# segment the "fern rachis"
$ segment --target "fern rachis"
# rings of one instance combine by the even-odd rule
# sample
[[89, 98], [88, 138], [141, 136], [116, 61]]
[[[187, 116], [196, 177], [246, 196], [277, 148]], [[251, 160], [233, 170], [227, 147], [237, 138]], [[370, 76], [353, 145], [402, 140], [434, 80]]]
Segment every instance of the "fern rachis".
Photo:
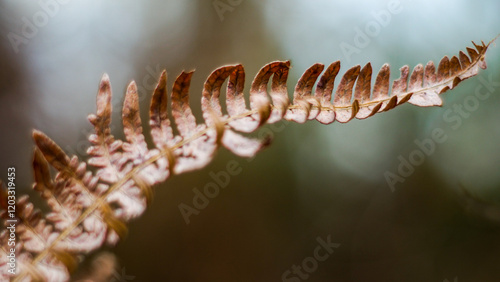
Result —
[[[418, 64], [410, 75], [408, 66], [401, 67], [400, 78], [393, 82], [390, 95], [390, 67], [386, 64], [382, 66], [371, 90], [372, 68], [370, 62], [363, 67], [355, 66], [345, 72], [333, 94], [335, 79], [340, 69], [340, 62], [335, 62], [326, 68], [321, 64], [314, 64], [301, 76], [294, 90], [292, 104], [289, 99], [286, 85], [290, 62], [273, 62], [263, 67], [253, 80], [250, 91], [250, 110], [246, 105], [243, 89], [245, 73], [242, 65], [225, 66], [213, 71], [206, 80], [201, 97], [204, 124], [196, 124], [189, 103], [189, 88], [192, 72], [183, 72], [175, 80], [171, 94], [171, 118], [168, 111], [167, 78], [165, 70], [161, 75], [150, 104], [150, 118], [151, 134], [155, 148], [149, 149], [144, 137], [139, 112], [137, 88], [133, 81], [127, 88], [122, 114], [123, 125], [126, 141], [117, 140], [110, 134], [111, 114], [111, 87], [107, 74], [102, 77], [97, 96], [97, 113], [88, 116], [96, 131], [88, 139], [93, 144], [88, 151], [90, 158], [87, 162], [80, 162], [77, 157], [68, 157], [56, 144], [40, 131], [34, 130], [33, 135], [36, 145], [33, 162], [35, 181], [34, 187], [48, 203], [52, 212], [46, 215], [36, 211], [26, 196], [20, 198], [17, 204], [19, 223], [17, 248], [18, 266], [17, 280], [40, 280], [61, 281], [68, 280], [70, 271], [76, 266], [75, 257], [100, 248], [104, 243], [115, 244], [126, 232], [126, 222], [141, 215], [149, 203], [151, 186], [164, 181], [173, 174], [178, 174], [203, 167], [211, 160], [216, 149], [222, 145], [239, 156], [251, 157], [268, 144], [269, 139], [257, 140], [241, 134], [253, 132], [266, 123], [273, 123], [284, 119], [303, 123], [314, 118], [326, 125], [334, 121], [347, 122], [355, 118], [364, 119], [407, 102], [419, 106], [442, 106], [440, 94], [457, 86], [461, 81], [477, 74], [480, 67], [486, 69], [484, 58], [490, 43], [467, 48], [468, 55], [462, 52], [452, 58], [444, 57], [436, 67], [431, 61], [425, 67]], [[6, 263], [8, 234], [4, 232], [0, 235], [1, 249], [0, 266], [3, 278], [7, 279]], [[223, 115], [220, 103], [221, 86], [228, 79], [226, 95], [227, 115]], [[59, 172], [54, 178], [50, 177], [49, 164]], [[171, 125], [173, 120], [180, 135], [174, 136]], [[95, 176], [87, 170], [87, 165], [96, 167]], [[271, 79], [271, 91], [267, 94], [267, 86]], [[0, 203], [5, 207], [5, 192]]]

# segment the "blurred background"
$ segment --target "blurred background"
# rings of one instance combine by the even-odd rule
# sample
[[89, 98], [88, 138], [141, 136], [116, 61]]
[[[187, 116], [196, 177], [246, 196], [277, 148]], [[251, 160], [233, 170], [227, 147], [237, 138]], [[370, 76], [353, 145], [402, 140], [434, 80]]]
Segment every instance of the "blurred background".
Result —
[[[500, 239], [500, 125], [500, 50], [494, 43], [487, 54], [488, 69], [443, 95], [444, 107], [418, 108], [408, 104], [365, 120], [354, 120], [347, 124], [335, 123], [327, 126], [311, 121], [303, 125], [293, 123], [264, 129], [274, 137], [273, 144], [250, 161], [236, 157], [224, 149], [220, 150], [212, 163], [202, 170], [176, 176], [155, 188], [155, 200], [140, 219], [131, 223], [128, 237], [111, 251], [117, 255], [120, 266], [117, 281], [345, 281], [499, 281]], [[32, 173], [30, 167], [33, 144], [30, 130], [39, 129], [56, 141], [68, 153], [85, 158], [86, 140], [92, 129], [85, 116], [94, 111], [98, 83], [104, 71], [109, 74], [114, 92], [113, 135], [121, 137], [120, 109], [126, 85], [134, 78], [139, 87], [143, 120], [147, 119], [147, 110], [152, 89], [162, 69], [168, 70], [170, 89], [173, 79], [183, 70], [196, 69], [191, 86], [191, 105], [201, 123], [200, 100], [203, 82], [213, 69], [226, 64], [243, 63], [247, 74], [246, 90], [257, 71], [269, 61], [292, 60], [288, 86], [291, 96], [294, 84], [307, 67], [317, 62], [327, 64], [341, 59], [341, 73], [355, 65], [371, 62], [375, 73], [386, 62], [392, 65], [391, 79], [398, 79], [400, 66], [440, 60], [444, 55], [452, 56], [471, 45], [470, 40], [488, 42], [500, 33], [500, 2], [493, 0], [473, 1], [300, 1], [296, 0], [252, 1], [243, 0], [143, 1], [0, 1], [0, 171], [5, 181], [8, 166], [16, 166], [18, 191], [31, 194]], [[186, 221], [178, 207], [182, 203], [193, 207], [194, 188], [201, 189], [213, 180], [211, 174], [226, 171], [227, 164], [236, 162], [240, 170], [208, 205]], [[447, 137], [428, 155], [422, 154], [416, 143], [430, 138], [437, 128]], [[413, 173], [389, 184], [387, 175], [399, 175], [398, 166], [416, 155], [425, 156], [413, 166]], [[323, 261], [314, 260], [314, 252], [321, 240], [341, 244]], [[479, 91], [484, 99], [474, 96]]]

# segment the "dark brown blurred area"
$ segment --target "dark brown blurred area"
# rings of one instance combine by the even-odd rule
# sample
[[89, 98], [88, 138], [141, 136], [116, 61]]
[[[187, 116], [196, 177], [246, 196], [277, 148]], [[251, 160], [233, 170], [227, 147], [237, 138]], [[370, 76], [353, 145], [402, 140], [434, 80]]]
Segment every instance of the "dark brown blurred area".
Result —
[[[365, 120], [356, 120], [346, 124], [335, 123], [327, 126], [311, 121], [303, 125], [288, 123], [281, 127], [265, 127], [273, 136], [273, 144], [251, 160], [236, 157], [222, 148], [213, 162], [204, 169], [176, 176], [156, 187], [154, 201], [142, 217], [130, 223], [128, 236], [115, 248], [107, 249], [117, 255], [119, 268], [113, 278], [120, 281], [500, 281], [500, 143], [500, 83], [500, 49], [493, 43], [486, 59], [489, 68], [443, 96], [444, 107], [421, 108], [405, 105]], [[291, 96], [294, 84], [307, 67], [317, 62], [328, 64], [341, 59], [341, 74], [350, 67], [371, 61], [375, 72], [386, 62], [391, 63], [391, 79], [398, 78], [400, 66], [440, 60], [444, 55], [452, 56], [471, 45], [470, 40], [487, 42], [500, 33], [499, 2], [491, 0], [475, 3], [419, 1], [400, 1], [401, 12], [391, 14], [385, 25], [368, 37], [366, 46], [356, 46], [357, 29], [363, 30], [395, 1], [212, 1], [179, 1], [69, 1], [59, 6], [26, 42], [14, 47], [8, 35], [14, 33], [22, 36], [24, 19], [34, 23], [33, 15], [45, 9], [39, 4], [52, 2], [5, 1], [0, 3], [0, 155], [0, 178], [5, 180], [8, 166], [16, 166], [18, 192], [29, 193], [39, 203], [39, 197], [31, 192], [31, 130], [36, 127], [52, 138], [69, 154], [86, 157], [87, 136], [92, 129], [85, 116], [95, 110], [95, 96], [99, 79], [105, 71], [110, 75], [113, 91], [113, 134], [121, 138], [120, 108], [126, 85], [134, 78], [139, 88], [143, 121], [147, 120], [147, 111], [154, 84], [162, 69], [167, 69], [169, 85], [182, 70], [196, 70], [191, 86], [191, 104], [198, 121], [202, 122], [200, 99], [203, 82], [213, 69], [226, 64], [243, 63], [246, 73], [246, 90], [257, 71], [266, 63], [277, 60], [292, 60], [288, 89]], [[402, 160], [419, 150], [417, 143], [430, 138], [435, 128], [442, 129], [448, 139], [434, 148], [407, 178], [391, 187], [386, 180], [387, 172], [397, 173]], [[182, 203], [193, 207], [194, 188], [202, 191], [207, 183], [216, 183], [213, 176], [227, 173], [227, 163], [236, 163], [239, 170], [208, 204], [186, 219], [179, 210]], [[329, 255], [322, 262], [315, 257], [316, 248], [328, 240], [338, 245], [331, 254], [323, 246], [320, 253]], [[480, 86], [491, 94], [472, 108], [471, 98]], [[452, 110], [458, 105], [471, 110], [457, 122], [458, 115]], [[347, 56], [340, 46], [345, 42], [359, 50]], [[491, 81], [488, 89], [483, 81]], [[150, 127], [144, 122], [146, 133]]]
[[23, 56], [16, 56], [6, 36], [10, 30], [16, 15], [13, 11], [9, 10], [3, 1], [0, 5], [0, 32], [2, 36], [0, 43], [0, 127], [2, 130], [2, 146], [0, 146], [1, 161], [0, 164], [0, 170], [6, 173], [8, 167], [14, 165], [20, 169], [20, 182], [24, 186], [28, 186], [31, 181], [31, 175], [29, 171], [31, 154], [31, 145], [29, 124], [30, 114], [36, 110], [29, 101], [31, 92], [36, 91], [36, 86], [28, 82], [32, 81], [28, 66]]

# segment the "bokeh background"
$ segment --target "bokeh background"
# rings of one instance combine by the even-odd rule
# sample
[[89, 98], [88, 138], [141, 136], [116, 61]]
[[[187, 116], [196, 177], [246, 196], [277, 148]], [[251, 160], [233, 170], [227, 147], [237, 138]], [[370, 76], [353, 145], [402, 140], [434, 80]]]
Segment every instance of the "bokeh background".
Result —
[[[309, 281], [499, 281], [500, 241], [500, 110], [500, 49], [493, 44], [487, 55], [488, 69], [479, 73], [482, 80], [491, 81], [490, 95], [460, 117], [460, 127], [444, 117], [447, 111], [474, 100], [473, 95], [482, 84], [478, 77], [465, 81], [457, 89], [444, 94], [444, 107], [422, 108], [405, 105], [366, 120], [322, 125], [315, 121], [300, 125], [293, 123], [269, 130], [274, 134], [273, 144], [251, 161], [238, 158], [222, 148], [211, 164], [201, 170], [176, 176], [155, 188], [155, 201], [140, 219], [131, 223], [128, 237], [111, 251], [117, 255], [124, 281], [280, 281], [283, 273], [312, 256], [320, 237], [341, 245], [307, 276]], [[391, 63], [393, 80], [399, 76], [399, 68], [455, 55], [473, 40], [487, 42], [500, 33], [500, 2], [493, 0], [479, 1], [325, 1], [272, 0], [262, 1], [235, 0], [149, 1], [20, 1], [0, 1], [0, 173], [5, 181], [8, 166], [16, 166], [18, 191], [31, 194], [32, 171], [30, 167], [32, 150], [31, 129], [41, 129], [69, 153], [85, 158], [86, 138], [92, 129], [85, 116], [95, 111], [95, 96], [100, 78], [105, 71], [110, 75], [114, 93], [114, 135], [122, 138], [119, 109], [126, 86], [133, 78], [138, 82], [144, 121], [154, 83], [162, 69], [167, 69], [171, 83], [182, 70], [196, 69], [191, 88], [191, 102], [200, 123], [200, 99], [203, 82], [212, 70], [224, 64], [242, 63], [247, 73], [247, 89], [255, 73], [266, 63], [276, 60], [292, 60], [288, 88], [291, 96], [294, 84], [306, 68], [317, 62], [343, 61], [341, 72], [354, 65], [371, 62], [375, 72], [386, 62]], [[192, 206], [193, 190], [213, 181], [209, 174], [226, 170], [226, 165], [234, 159], [242, 172], [231, 177], [229, 185], [187, 224], [178, 209], [181, 202]], [[396, 173], [402, 159], [419, 149], [414, 141], [429, 138], [435, 128], [441, 128], [448, 138], [392, 191], [383, 174]], [[356, 53], [346, 54], [340, 46], [353, 45], [358, 30], [363, 30], [391, 5], [398, 8]], [[13, 43], [13, 33], [24, 39]]]

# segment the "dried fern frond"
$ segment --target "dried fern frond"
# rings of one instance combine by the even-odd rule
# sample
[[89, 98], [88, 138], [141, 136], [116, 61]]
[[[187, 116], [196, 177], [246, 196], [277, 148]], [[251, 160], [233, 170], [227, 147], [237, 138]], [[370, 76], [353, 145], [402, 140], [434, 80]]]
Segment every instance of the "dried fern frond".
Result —
[[[92, 145], [88, 150], [90, 157], [87, 162], [81, 162], [76, 156], [70, 157], [46, 135], [36, 130], [32, 133], [36, 144], [33, 162], [35, 181], [34, 187], [48, 203], [51, 212], [47, 214], [36, 211], [26, 196], [17, 201], [18, 232], [16, 252], [18, 266], [15, 280], [22, 281], [38, 280], [66, 281], [80, 256], [97, 249], [106, 243], [113, 245], [126, 234], [126, 223], [144, 212], [151, 198], [153, 185], [163, 182], [172, 175], [204, 167], [213, 157], [220, 145], [240, 156], [250, 157], [269, 144], [269, 140], [250, 138], [242, 134], [255, 131], [264, 124], [277, 122], [283, 119], [302, 123], [314, 119], [326, 125], [336, 120], [343, 123], [355, 118], [362, 119], [393, 108], [407, 102], [419, 106], [440, 106], [442, 101], [439, 95], [457, 86], [461, 81], [477, 74], [479, 68], [486, 69], [485, 54], [490, 44], [481, 43], [456, 56], [443, 58], [436, 67], [433, 62], [416, 66], [410, 76], [408, 65], [401, 68], [400, 78], [394, 81], [390, 92], [390, 67], [385, 63], [377, 74], [372, 88], [372, 64], [352, 67], [343, 74], [333, 95], [335, 80], [340, 70], [340, 61], [327, 66], [316, 64], [307, 69], [296, 85], [291, 103], [285, 86], [291, 62], [272, 62], [262, 68], [254, 78], [249, 93], [249, 109], [243, 93], [245, 73], [242, 65], [224, 66], [214, 71], [208, 76], [203, 89], [201, 100], [204, 124], [197, 124], [189, 104], [189, 87], [193, 72], [183, 72], [175, 80], [170, 94], [171, 114], [167, 110], [168, 100], [166, 71], [162, 73], [151, 100], [149, 124], [155, 148], [150, 149], [145, 141], [139, 110], [137, 87], [134, 81], [127, 87], [122, 113], [125, 141], [115, 139], [111, 134], [111, 88], [108, 75], [102, 77], [97, 96], [97, 112], [88, 117], [96, 132], [88, 137]], [[7, 235], [4, 231], [0, 236], [0, 276], [2, 280], [9, 280], [7, 260]], [[221, 99], [221, 86], [228, 79], [226, 94], [227, 116], [222, 113]], [[59, 172], [54, 178], [50, 175], [49, 164]], [[6, 202], [5, 193], [1, 194], [0, 203], [5, 210]], [[95, 176], [86, 166], [96, 167]], [[180, 135], [173, 134], [172, 121]], [[266, 90], [271, 79], [271, 92]]]

